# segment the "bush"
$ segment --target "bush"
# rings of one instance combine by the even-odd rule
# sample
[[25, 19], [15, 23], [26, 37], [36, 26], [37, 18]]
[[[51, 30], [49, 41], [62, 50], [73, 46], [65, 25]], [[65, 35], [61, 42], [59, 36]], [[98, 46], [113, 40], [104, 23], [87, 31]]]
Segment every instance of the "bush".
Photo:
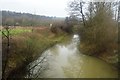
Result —
[[51, 31], [52, 32], [58, 34], [56, 33], [61, 33], [63, 31], [70, 34], [71, 33], [73, 32], [73, 26], [72, 22], [67, 23], [66, 20], [64, 22], [60, 22], [54, 23], [50, 29]]
[[118, 48], [117, 47], [112, 45], [117, 45], [116, 38], [117, 40], [117, 29], [115, 21], [112, 18], [112, 16], [108, 15], [108, 13], [104, 11], [102, 12], [101, 10], [101, 12], [96, 14], [92, 19], [93, 20], [88, 20], [87, 22], [87, 26], [83, 27], [82, 27], [80, 31], [81, 31], [80, 34], [81, 43], [84, 43], [83, 45], [85, 46], [83, 47], [81, 47], [81, 51], [84, 51], [82, 52], [88, 54], [93, 55], [98, 55], [104, 52], [109, 52], [113, 54], [113, 51]]

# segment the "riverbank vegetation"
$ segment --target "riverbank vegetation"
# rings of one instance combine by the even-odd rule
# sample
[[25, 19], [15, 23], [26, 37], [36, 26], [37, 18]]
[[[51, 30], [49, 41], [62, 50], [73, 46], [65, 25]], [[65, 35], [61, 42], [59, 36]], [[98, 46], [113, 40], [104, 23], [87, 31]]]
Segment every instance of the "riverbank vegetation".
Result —
[[82, 53], [85, 54], [92, 56], [95, 56], [108, 62], [109, 63], [116, 64], [117, 66], [118, 60], [118, 27], [120, 11], [120, 2], [89, 2], [87, 5], [87, 2], [83, 2], [79, 0], [73, 0], [69, 5], [70, 13], [73, 15], [75, 15], [81, 19], [81, 22], [78, 24], [79, 30], [78, 32], [80, 36], [80, 44], [79, 48]]
[[[15, 28], [10, 30], [9, 32], [11, 33], [9, 39], [10, 37], [9, 44], [9, 53], [7, 52], [8, 46], [7, 39], [3, 34], [2, 38], [3, 36], [2, 43], [2, 49], [3, 55], [2, 59], [3, 65], [3, 70], [5, 70], [3, 75], [3, 78], [14, 77], [20, 77], [20, 73], [19, 76], [13, 76], [19, 73], [20, 72], [19, 69], [26, 66], [31, 62], [39, 57], [43, 51], [44, 51], [48, 48], [59, 42], [63, 42], [67, 37], [67, 33], [66, 33], [62, 31], [57, 34], [52, 33], [48, 27], [17, 27]], [[6, 35], [8, 33], [3, 29], [3, 31]]]
[[62, 42], [68, 40], [69, 35], [75, 33], [79, 34], [80, 38], [80, 44], [78, 48], [79, 48], [81, 53], [91, 56], [94, 56], [106, 61], [106, 62], [117, 65], [118, 67], [118, 59], [119, 55], [118, 50], [120, 47], [118, 46], [120, 42], [119, 36], [118, 34], [118, 30], [120, 22], [119, 18], [120, 14], [120, 2], [91, 2], [87, 3], [80, 0], [74, 0], [68, 5], [70, 10], [70, 16], [65, 18], [48, 17], [44, 16], [35, 15], [27, 13], [19, 13], [7, 11], [2, 11], [2, 30], [0, 30], [1, 31], [0, 36], [2, 35], [2, 68], [3, 66], [2, 77], [3, 79], [12, 78], [19, 78], [23, 77], [25, 73], [21, 73], [21, 70], [25, 70], [26, 66], [30, 63], [35, 60], [40, 56], [41, 56], [42, 52], [51, 47], [57, 43]]

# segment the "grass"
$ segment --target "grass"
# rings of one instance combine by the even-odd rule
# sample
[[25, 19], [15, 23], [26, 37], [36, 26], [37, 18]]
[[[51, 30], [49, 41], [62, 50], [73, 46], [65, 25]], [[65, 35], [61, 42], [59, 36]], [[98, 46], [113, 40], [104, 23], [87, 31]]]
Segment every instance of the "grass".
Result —
[[[8, 74], [7, 78], [10, 75], [14, 76], [12, 74], [14, 71], [15, 70], [18, 68], [22, 67], [28, 64], [39, 57], [43, 51], [44, 51], [48, 48], [52, 46], [57, 43], [65, 41], [67, 37], [66, 38], [67, 34], [65, 33], [57, 34], [57, 35], [52, 33], [48, 28], [47, 28], [43, 30], [42, 28], [42, 30], [34, 28], [33, 32], [29, 32], [30, 29], [28, 29], [28, 33], [26, 29], [25, 31], [25, 28], [23, 32], [21, 28], [20, 30], [18, 29], [12, 30], [16, 32], [11, 32], [14, 34], [11, 36], [10, 45], [11, 46], [10, 49], [9, 60], [7, 64], [6, 73], [7, 76]], [[6, 50], [5, 47], [6, 45], [4, 44], [6, 41], [6, 39], [2, 40], [3, 41], [3, 57], [5, 53], [6, 55], [5, 50]], [[4, 63], [4, 58], [3, 61]]]
[[15, 29], [11, 30], [11, 35], [15, 35], [25, 32], [31, 32], [31, 30], [29, 29]]
[[[8, 30], [10, 31], [10, 35], [16, 35], [26, 32], [32, 32], [32, 30], [30, 28], [26, 29], [22, 27], [17, 27], [19, 28], [15, 28]], [[7, 33], [5, 29], [2, 30], [6, 35]], [[1, 32], [0, 35], [2, 34]]]

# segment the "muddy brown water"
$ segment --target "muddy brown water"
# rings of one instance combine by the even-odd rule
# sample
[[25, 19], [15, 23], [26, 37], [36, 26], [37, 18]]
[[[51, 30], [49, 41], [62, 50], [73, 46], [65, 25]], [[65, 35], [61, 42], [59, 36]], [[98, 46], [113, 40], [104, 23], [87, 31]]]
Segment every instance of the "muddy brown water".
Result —
[[41, 57], [40, 57], [36, 60], [29, 64], [28, 69], [30, 69], [29, 75], [28, 73], [26, 76], [26, 77], [33, 78], [116, 78], [118, 73], [116, 69], [111, 65], [97, 58], [90, 56], [85, 55], [80, 52], [77, 47], [77, 46], [80, 42], [79, 37], [78, 35], [73, 35], [73, 36], [70, 41], [64, 43], [56, 44], [54, 47], [50, 48], [43, 53]]

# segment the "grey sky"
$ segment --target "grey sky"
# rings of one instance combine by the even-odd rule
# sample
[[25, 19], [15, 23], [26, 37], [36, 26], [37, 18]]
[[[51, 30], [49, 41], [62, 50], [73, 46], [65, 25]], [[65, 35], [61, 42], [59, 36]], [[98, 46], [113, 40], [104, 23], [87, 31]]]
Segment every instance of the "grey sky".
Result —
[[68, 16], [68, 12], [66, 11], [67, 5], [67, 3], [71, 0], [0, 0], [0, 6], [2, 10], [6, 10], [18, 12], [33, 13], [40, 15], [53, 16], [61, 17], [65, 17]]
[[[0, 7], [2, 10], [6, 10], [18, 12], [33, 13], [34, 15], [34, 13], [39, 15], [54, 16], [60, 17], [64, 17], [68, 16], [68, 11], [66, 11], [67, 5], [69, 1], [74, 1], [72, 0], [0, 0]], [[97, 0], [83, 0], [86, 1], [99, 1]], [[103, 1], [112, 1], [110, 0], [100, 0]], [[115, 0], [113, 1], [117, 1], [119, 0]]]

